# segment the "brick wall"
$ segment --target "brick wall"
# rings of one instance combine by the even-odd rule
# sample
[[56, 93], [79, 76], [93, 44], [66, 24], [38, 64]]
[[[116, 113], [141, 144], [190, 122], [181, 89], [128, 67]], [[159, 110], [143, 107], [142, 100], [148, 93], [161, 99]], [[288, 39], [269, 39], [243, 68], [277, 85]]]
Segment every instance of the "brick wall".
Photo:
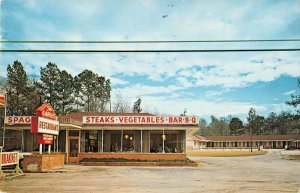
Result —
[[26, 172], [48, 172], [57, 169], [63, 168], [64, 166], [64, 159], [65, 155], [63, 154], [45, 154], [41, 155], [37, 154], [32, 154], [34, 155], [30, 155], [24, 156], [23, 165], [23, 171]]
[[183, 160], [187, 159], [186, 154], [178, 153], [79, 153], [79, 160], [81, 160], [84, 158], [119, 158], [139, 160]]

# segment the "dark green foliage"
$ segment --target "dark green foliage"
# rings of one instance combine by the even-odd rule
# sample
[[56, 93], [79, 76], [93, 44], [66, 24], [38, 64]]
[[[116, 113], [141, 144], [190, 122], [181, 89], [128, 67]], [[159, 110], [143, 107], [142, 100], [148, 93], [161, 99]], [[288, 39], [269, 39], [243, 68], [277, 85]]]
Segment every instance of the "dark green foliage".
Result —
[[[291, 101], [287, 101], [286, 104], [292, 106], [296, 108], [299, 106], [300, 106], [300, 95], [295, 95], [291, 94], [292, 101], [291, 99]], [[298, 88], [300, 88], [300, 79], [298, 79]], [[298, 109], [296, 110], [298, 115], [300, 115], [300, 109]]]
[[[219, 119], [216, 117], [212, 115], [210, 118], [211, 118], [211, 122], [208, 126], [202, 125], [200, 127], [200, 131], [199, 129], [198, 134], [206, 136], [217, 135], [217, 136], [222, 135], [230, 135], [228, 119], [229, 121], [230, 117], [224, 118], [226, 117], [222, 117]], [[206, 124], [206, 123], [202, 121], [202, 123]]]
[[238, 118], [237, 117], [233, 117], [230, 122], [229, 125], [230, 135], [240, 135], [244, 133], [244, 129], [243, 122]]
[[88, 112], [93, 111], [98, 111], [102, 112], [106, 111], [106, 105], [110, 102], [111, 92], [111, 88], [110, 81], [109, 79], [105, 80], [105, 77], [101, 76], [99, 76], [91, 71], [89, 70], [85, 70], [77, 76], [76, 75], [74, 83], [75, 87], [75, 95], [77, 103], [77, 105], [84, 109], [83, 110]]
[[59, 83], [57, 88], [58, 92], [58, 98], [59, 100], [57, 104], [57, 114], [61, 115], [70, 113], [70, 112], [74, 111], [75, 98], [74, 95], [75, 90], [74, 85], [74, 81], [72, 75], [67, 72], [67, 71], [64, 70], [60, 72]]
[[7, 68], [7, 80], [6, 84], [7, 100], [7, 115], [13, 115], [17, 116], [26, 115], [33, 115], [34, 111], [34, 109], [39, 103], [39, 99], [38, 92], [33, 83], [33, 81], [29, 80], [29, 79], [26, 72], [23, 67], [23, 66], [19, 61], [15, 61], [12, 65], [9, 64]]
[[142, 111], [141, 106], [141, 98], [137, 98], [139, 99], [134, 103], [133, 110], [131, 110], [135, 113], [140, 113]]
[[37, 85], [41, 91], [43, 102], [50, 103], [54, 110], [55, 109], [57, 112], [59, 100], [59, 93], [58, 89], [60, 85], [59, 81], [60, 77], [60, 71], [56, 64], [49, 62], [44, 69], [42, 66], [40, 72], [41, 77], [40, 78], [40, 82], [37, 82]]
[[43, 103], [50, 103], [58, 115], [61, 115], [76, 111], [106, 111], [107, 104], [110, 102], [111, 94], [111, 84], [109, 79], [106, 80], [105, 77], [99, 76], [91, 71], [85, 70], [74, 78], [67, 71], [63, 70], [61, 71], [56, 64], [50, 62], [43, 68], [42, 66], [40, 73], [40, 81], [29, 80], [27, 75], [21, 63], [16, 60], [13, 65], [8, 65], [7, 71], [6, 92], [8, 96], [8, 115], [33, 115], [37, 107]]

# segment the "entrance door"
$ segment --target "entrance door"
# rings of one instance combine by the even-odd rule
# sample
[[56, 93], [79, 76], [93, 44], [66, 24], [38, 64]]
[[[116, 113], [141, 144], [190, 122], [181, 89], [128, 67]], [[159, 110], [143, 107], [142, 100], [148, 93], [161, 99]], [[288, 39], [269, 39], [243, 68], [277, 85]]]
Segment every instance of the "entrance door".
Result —
[[79, 138], [77, 137], [75, 138], [69, 138], [69, 150], [68, 154], [69, 152], [68, 161], [70, 163], [78, 163], [79, 159], [78, 161], [79, 156], [78, 158], [79, 146]]

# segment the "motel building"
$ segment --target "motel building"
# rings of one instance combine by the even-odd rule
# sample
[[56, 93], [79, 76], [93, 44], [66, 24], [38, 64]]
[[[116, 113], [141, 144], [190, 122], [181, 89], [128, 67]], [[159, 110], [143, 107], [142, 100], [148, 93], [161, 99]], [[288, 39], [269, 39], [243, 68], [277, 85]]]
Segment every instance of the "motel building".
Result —
[[293, 135], [254, 135], [251, 137], [250, 135], [230, 136], [208, 136], [192, 135], [187, 138], [187, 146], [194, 150], [207, 149], [249, 149], [252, 141], [252, 148], [263, 149], [300, 149], [300, 134], [295, 134]]
[[[168, 159], [166, 160], [182, 159], [186, 158], [187, 144], [186, 136], [191, 134], [198, 130], [199, 126], [199, 121], [198, 117], [188, 116], [157, 116], [147, 113], [111, 113], [89, 112], [78, 112], [58, 117], [59, 125], [59, 135], [53, 137], [53, 145], [42, 145], [43, 152], [47, 152], [50, 147], [51, 151], [65, 153], [65, 163], [78, 163], [85, 158], [118, 158], [150, 160]], [[32, 133], [31, 128], [33, 117], [29, 116], [7, 116], [4, 120], [4, 126], [1, 138], [5, 151], [18, 150], [22, 152], [39, 152], [39, 146], [36, 133]]]

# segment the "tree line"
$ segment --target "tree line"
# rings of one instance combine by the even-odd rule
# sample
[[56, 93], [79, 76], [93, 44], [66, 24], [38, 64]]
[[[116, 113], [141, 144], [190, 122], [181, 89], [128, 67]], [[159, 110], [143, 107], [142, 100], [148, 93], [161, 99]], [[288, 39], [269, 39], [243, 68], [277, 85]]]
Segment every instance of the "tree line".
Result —
[[[209, 125], [205, 119], [200, 119], [200, 128], [197, 132], [197, 134], [207, 136], [218, 135], [216, 136], [233, 135], [275, 135], [296, 134], [300, 134], [300, 109], [296, 109], [296, 113], [292, 113], [288, 111], [283, 111], [277, 114], [272, 112], [266, 117], [256, 114], [256, 110], [250, 107], [247, 118], [247, 123], [243, 123], [238, 117], [234, 117], [230, 116], [218, 118], [212, 115], [211, 117], [211, 121]], [[291, 101], [286, 101], [286, 105], [292, 106], [296, 108], [300, 106], [300, 95], [291, 95]], [[298, 81], [298, 88], [300, 88], [300, 78]]]
[[15, 60], [14, 63], [7, 66], [7, 79], [5, 85], [5, 90], [7, 94], [7, 115], [13, 115], [17, 116], [26, 115], [33, 115], [38, 106], [43, 103], [50, 103], [58, 115], [63, 115], [71, 112], [84, 111], [88, 112], [93, 111], [104, 112], [109, 110], [109, 107], [111, 95], [111, 84], [110, 79], [106, 79], [104, 76], [100, 76], [90, 70], [85, 70], [74, 77], [65, 70], [62, 70], [54, 63], [49, 62], [45, 67], [41, 67], [40, 72], [40, 79], [33, 79], [29, 78], [21, 62]]

